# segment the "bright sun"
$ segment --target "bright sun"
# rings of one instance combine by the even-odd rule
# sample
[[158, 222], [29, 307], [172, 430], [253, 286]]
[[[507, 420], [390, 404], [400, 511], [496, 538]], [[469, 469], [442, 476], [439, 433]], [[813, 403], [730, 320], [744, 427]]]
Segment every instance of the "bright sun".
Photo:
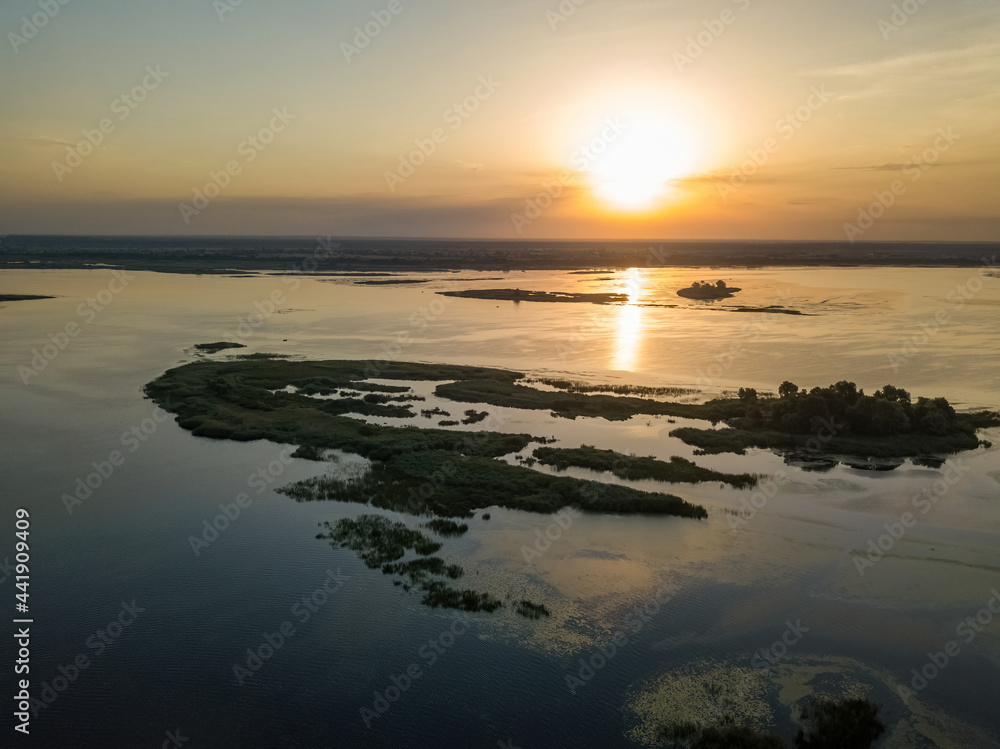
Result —
[[591, 145], [592, 158], [588, 160], [586, 171], [589, 175], [594, 194], [605, 203], [619, 209], [633, 211], [648, 208], [668, 191], [671, 181], [689, 172], [694, 160], [694, 144], [690, 134], [669, 118], [645, 112], [630, 112], [611, 119], [619, 126], [615, 128], [604, 127]]

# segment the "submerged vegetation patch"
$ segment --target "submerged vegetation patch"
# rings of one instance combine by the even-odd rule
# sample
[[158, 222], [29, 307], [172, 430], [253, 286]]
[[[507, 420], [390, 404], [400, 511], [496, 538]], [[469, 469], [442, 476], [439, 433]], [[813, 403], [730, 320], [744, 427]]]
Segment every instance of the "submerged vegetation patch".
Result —
[[[405, 524], [377, 515], [366, 514], [353, 519], [345, 517], [332, 525], [328, 522], [320, 524], [327, 530], [316, 537], [329, 540], [335, 548], [345, 548], [355, 551], [368, 568], [379, 569], [385, 574], [400, 577], [394, 582], [405, 590], [417, 589], [424, 593], [422, 602], [433, 607], [443, 607], [475, 612], [480, 611], [492, 612], [503, 605], [501, 601], [489, 594], [466, 589], [460, 590], [451, 587], [445, 580], [457, 580], [465, 574], [461, 566], [447, 563], [438, 557], [430, 556], [440, 550], [441, 544], [432, 540], [419, 531], [408, 528]], [[418, 558], [398, 562], [411, 550], [417, 554]]]
[[549, 610], [542, 604], [536, 604], [527, 600], [522, 600], [517, 604], [516, 611], [517, 613], [529, 619], [539, 619], [543, 617], [548, 617], [551, 615]]
[[674, 396], [695, 394], [701, 392], [696, 389], [681, 387], [658, 387], [640, 386], [620, 383], [614, 384], [591, 384], [573, 380], [546, 378], [525, 378], [522, 382], [529, 383], [537, 382], [569, 392], [578, 393], [613, 393], [621, 395], [662, 396]]
[[460, 536], [468, 531], [468, 525], [451, 520], [442, 518], [435, 518], [422, 525], [443, 537], [455, 537]]

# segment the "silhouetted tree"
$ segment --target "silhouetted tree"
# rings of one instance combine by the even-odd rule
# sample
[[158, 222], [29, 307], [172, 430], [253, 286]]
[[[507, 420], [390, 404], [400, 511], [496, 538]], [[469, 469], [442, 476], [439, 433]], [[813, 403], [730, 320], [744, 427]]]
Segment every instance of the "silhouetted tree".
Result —
[[786, 398], [793, 397], [798, 394], [799, 390], [798, 386], [788, 381], [784, 381], [779, 387], [778, 391], [781, 398]]

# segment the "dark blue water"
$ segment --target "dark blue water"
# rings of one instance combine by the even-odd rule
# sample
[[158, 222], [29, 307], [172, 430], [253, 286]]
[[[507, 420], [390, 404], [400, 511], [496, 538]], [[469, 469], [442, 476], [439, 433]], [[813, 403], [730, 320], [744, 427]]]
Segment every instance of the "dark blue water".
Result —
[[[87, 334], [30, 388], [16, 380], [16, 365], [51, 325], [38, 330], [1, 323], [6, 347], [0, 430], [3, 448], [0, 561], [12, 552], [15, 507], [27, 507], [31, 514], [31, 689], [37, 699], [48, 685], [63, 688], [32, 720], [29, 739], [13, 733], [9, 696], [0, 732], [0, 746], [65, 747], [160, 747], [179, 734], [187, 747], [355, 747], [636, 746], [626, 734], [638, 724], [631, 702], [665, 675], [691, 668], [750, 668], [753, 652], [781, 637], [788, 621], [801, 620], [810, 630], [781, 663], [826, 664], [837, 658], [882, 706], [888, 725], [912, 716], [890, 687], [954, 635], [954, 625], [976, 610], [934, 604], [897, 608], [831, 596], [813, 557], [755, 585], [730, 581], [743, 562], [705, 555], [704, 565], [691, 564], [701, 551], [678, 548], [676, 568], [648, 559], [659, 576], [674, 574], [680, 590], [573, 695], [565, 679], [596, 652], [593, 621], [569, 622], [594, 639], [576, 652], [547, 650], [524, 636], [523, 622], [508, 628], [481, 614], [458, 626], [453, 613], [430, 609], [346, 552], [315, 538], [319, 523], [371, 510], [337, 503], [298, 504], [273, 489], [324, 470], [322, 465], [306, 461], [279, 462], [282, 447], [269, 443], [231, 443], [195, 438], [167, 419], [131, 452], [121, 435], [155, 414], [141, 386], [184, 357], [179, 341], [215, 340], [210, 331], [185, 331], [188, 318], [179, 311], [162, 340], [137, 333], [149, 320], [114, 318]], [[1000, 734], [993, 687], [1000, 669], [990, 653], [997, 634], [987, 629], [920, 696], [955, 721], [980, 728], [980, 737]], [[69, 514], [61, 497], [117, 449], [126, 460]], [[242, 492], [253, 501], [196, 557], [188, 540]], [[242, 686], [233, 670], [287, 621], [296, 629]], [[368, 728], [361, 716], [413, 663], [422, 673]], [[303, 622], [295, 605], [321, 588], [331, 572], [344, 583]], [[767, 697], [775, 711], [771, 726], [790, 737], [796, 729], [775, 690]], [[682, 522], [700, 544], [721, 527], [656, 517], [664, 532]], [[141, 610], [107, 645], [98, 636], [132, 603]], [[600, 616], [606, 640], [626, 624], [627, 609]], [[628, 551], [629, 542], [602, 528], [603, 550]], [[13, 609], [13, 579], [0, 583], [4, 612]], [[7, 673], [16, 651], [6, 635], [1, 667]], [[740, 542], [714, 535], [705, 548]], [[518, 513], [493, 512], [496, 527]], [[263, 486], [247, 480], [262, 469], [268, 477]], [[511, 541], [510, 554], [516, 560], [522, 536]], [[69, 679], [80, 656], [90, 664]], [[431, 663], [431, 641], [443, 649]]]

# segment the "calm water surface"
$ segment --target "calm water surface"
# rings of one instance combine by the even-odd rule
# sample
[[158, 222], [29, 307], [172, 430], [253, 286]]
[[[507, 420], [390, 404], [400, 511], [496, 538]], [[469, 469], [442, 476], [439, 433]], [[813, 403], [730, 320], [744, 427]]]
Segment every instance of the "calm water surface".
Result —
[[[170, 421], [158, 423], [141, 387], [170, 367], [195, 359], [193, 343], [241, 338], [252, 351], [373, 362], [384, 358], [498, 366], [541, 376], [699, 388], [704, 396], [742, 385], [772, 390], [785, 379], [810, 387], [849, 378], [870, 391], [889, 382], [926, 396], [947, 395], [957, 406], [998, 408], [1000, 281], [968, 269], [641, 270], [603, 273], [417, 274], [430, 282], [411, 286], [356, 286], [343, 279], [186, 276], [137, 272], [121, 292], [108, 295], [109, 271], [11, 271], [0, 274], [0, 293], [51, 294], [56, 299], [5, 304], [0, 311], [4, 523], [20, 505], [32, 513], [32, 684], [39, 691], [84, 652], [91, 662], [32, 723], [33, 747], [160, 747], [171, 730], [190, 738], [187, 747], [421, 747], [643, 746], [659, 718], [706, 718], [728, 711], [791, 736], [795, 728], [790, 705], [807, 694], [864, 694], [882, 703], [890, 734], [886, 746], [1000, 746], [995, 687], [1000, 666], [1000, 624], [989, 622], [968, 643], [955, 628], [986, 607], [1000, 581], [1000, 429], [983, 435], [997, 444], [952, 458], [940, 470], [906, 463], [891, 473], [839, 467], [824, 473], [802, 471], [768, 452], [693, 458], [706, 467], [788, 477], [780, 490], [743, 526], [734, 531], [726, 516], [754, 493], [716, 486], [633, 482], [639, 488], [667, 490], [707, 506], [710, 520], [599, 516], [579, 517], [541, 556], [524, 556], [551, 518], [499, 509], [444, 546], [443, 555], [464, 565], [469, 586], [545, 602], [553, 617], [533, 623], [502, 612], [456, 624], [454, 615], [428, 609], [347, 552], [316, 539], [317, 524], [369, 510], [330, 502], [296, 504], [273, 488], [340, 466], [280, 459], [282, 446], [264, 442], [243, 444], [194, 438]], [[645, 455], [693, 457], [691, 449], [666, 434], [684, 421], [640, 416], [625, 422], [553, 419], [547, 413], [493, 408], [504, 429], [559, 438], [561, 446], [592, 444]], [[628, 293], [627, 306], [495, 302], [440, 297], [436, 290], [488, 287]], [[950, 470], [962, 477], [876, 565], [860, 576], [852, 559]], [[895, 691], [950, 640], [959, 640], [962, 652], [907, 705]], [[672, 291], [697, 279], [721, 279], [744, 289], [734, 300], [712, 305], [681, 301]], [[289, 620], [296, 630], [242, 686], [232, 668]], [[188, 540], [243, 491], [252, 503], [196, 556]], [[116, 449], [126, 460], [69, 514], [62, 498]], [[414, 662], [422, 675], [368, 728], [360, 716]], [[43, 370], [21, 381], [33, 355], [72, 320], [81, 330]], [[629, 639], [572, 695], [566, 681], [623, 629]], [[344, 584], [303, 623], [292, 608], [322, 585], [332, 571]], [[99, 654], [93, 640], [132, 600], [143, 611]], [[718, 307], [776, 305], [801, 310], [802, 316], [720, 311]], [[784, 636], [790, 622], [801, 633], [794, 645], [758, 655]], [[612, 482], [613, 478], [574, 468], [570, 474]], [[77, 314], [90, 297], [100, 310]], [[136, 426], [143, 439], [122, 440]], [[13, 598], [12, 579], [0, 591]]]

